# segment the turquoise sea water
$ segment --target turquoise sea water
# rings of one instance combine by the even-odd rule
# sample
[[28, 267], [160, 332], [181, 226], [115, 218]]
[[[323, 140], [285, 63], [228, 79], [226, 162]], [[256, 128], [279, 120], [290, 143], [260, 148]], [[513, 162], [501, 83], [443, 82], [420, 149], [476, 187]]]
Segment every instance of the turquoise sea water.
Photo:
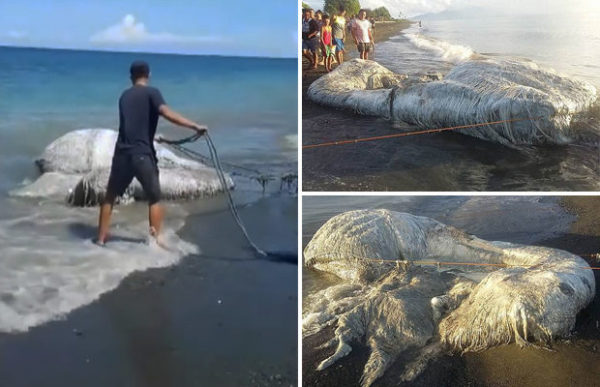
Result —
[[[168, 253], [148, 242], [147, 205], [141, 202], [115, 208], [111, 231], [113, 237], [104, 249], [91, 244], [97, 221], [97, 208], [70, 207], [61, 199], [13, 197], [10, 191], [38, 178], [39, 174], [34, 162], [48, 144], [65, 133], [82, 128], [118, 128], [118, 99], [122, 91], [130, 86], [129, 65], [135, 59], [147, 60], [151, 68], [151, 84], [160, 89], [168, 105], [194, 121], [207, 125], [222, 161], [256, 169], [276, 176], [297, 172], [297, 59], [281, 59], [141, 54], [16, 48], [0, 48], [0, 202], [0, 332], [23, 331], [64, 315], [91, 302], [102, 294], [118, 287], [121, 281], [132, 272], [178, 264], [184, 256], [202, 260], [204, 251], [223, 247], [221, 242], [210, 245], [195, 234], [195, 230], [207, 227], [205, 214], [221, 213], [225, 220], [219, 225], [210, 224], [230, 244], [254, 258], [245, 241], [236, 239], [240, 232], [228, 212], [224, 195], [187, 201], [165, 202], [167, 216], [163, 233], [169, 238], [184, 227], [190, 230], [183, 243], [173, 236], [173, 251]], [[235, 175], [234, 200], [239, 207], [253, 207], [259, 201], [263, 204], [246, 223], [255, 222], [264, 226], [270, 212], [283, 214], [278, 220], [277, 231], [291, 233], [291, 239], [275, 238], [281, 250], [295, 252], [296, 218], [294, 193], [279, 193], [279, 181], [270, 184], [265, 194], [257, 182]], [[188, 136], [191, 132], [160, 119], [158, 132], [173, 138]], [[249, 226], [249, 233], [260, 243], [261, 235], [279, 235], [271, 230]], [[208, 154], [204, 140], [188, 145], [201, 153]], [[295, 211], [282, 211], [285, 206], [292, 206]], [[279, 201], [272, 199], [271, 195], [280, 196]]]
[[[295, 59], [283, 59], [168, 55], [17, 48], [0, 47], [0, 147], [0, 195], [4, 195], [25, 177], [35, 177], [31, 160], [40, 154], [46, 145], [64, 133], [80, 128], [118, 128], [117, 102], [121, 92], [129, 86], [129, 65], [134, 59], [146, 60], [151, 66], [151, 84], [160, 89], [168, 105], [197, 122], [207, 124], [223, 159], [251, 166], [263, 166], [276, 171], [295, 169], [297, 121], [297, 68]], [[176, 136], [188, 134], [186, 129], [174, 129], [172, 125], [161, 119], [158, 130]]]

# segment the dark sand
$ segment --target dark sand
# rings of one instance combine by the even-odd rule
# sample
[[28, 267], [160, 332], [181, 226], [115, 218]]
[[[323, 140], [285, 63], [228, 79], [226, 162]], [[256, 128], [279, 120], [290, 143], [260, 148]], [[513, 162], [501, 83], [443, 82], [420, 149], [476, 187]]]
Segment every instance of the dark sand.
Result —
[[[309, 100], [306, 96], [306, 92], [311, 83], [326, 73], [324, 65], [319, 65], [317, 69], [308, 68], [309, 64], [308, 60], [302, 56], [302, 113], [303, 121], [312, 118], [317, 114], [332, 113], [332, 109], [321, 106]], [[376, 28], [373, 30], [375, 43], [375, 55], [370, 58], [377, 59], [377, 43], [384, 41], [397, 34], [401, 31], [411, 25], [411, 22], [402, 19], [402, 21], [382, 23], [376, 23]], [[358, 57], [358, 52], [355, 44], [350, 35], [348, 34], [345, 40], [345, 60]], [[332, 67], [334, 70], [337, 65], [334, 59]]]
[[[297, 264], [259, 259], [250, 251], [227, 210], [213, 213], [190, 216], [180, 234], [185, 239], [197, 243], [202, 251], [200, 255], [187, 257], [173, 267], [139, 272], [127, 277], [116, 290], [106, 293], [95, 302], [68, 314], [64, 320], [51, 322], [34, 328], [23, 334], [0, 334], [0, 386], [258, 386], [297, 386]], [[297, 249], [297, 198], [282, 195], [260, 200], [240, 209], [240, 214], [258, 245], [269, 251], [292, 252], [292, 258]]]
[[[359, 132], [365, 136], [371, 132], [370, 128], [377, 118], [366, 116], [360, 116], [347, 111], [338, 110], [316, 104], [307, 98], [307, 89], [315, 80], [326, 73], [324, 66], [320, 65], [316, 70], [308, 69], [308, 60], [302, 56], [302, 119], [303, 145], [339, 139], [339, 133], [349, 125], [360, 128]], [[391, 23], [377, 23], [374, 30], [375, 52], [371, 59], [377, 59], [377, 43], [388, 39], [411, 25], [409, 21], [405, 20]], [[303, 161], [303, 190], [312, 191], [343, 190], [344, 186], [327, 187], [320, 183], [312, 183], [311, 178], [311, 172], [309, 163]], [[345, 60], [359, 57], [356, 46], [348, 34], [345, 43]], [[388, 121], [381, 119], [385, 126], [390, 126]], [[332, 66], [334, 70], [338, 63], [334, 61]], [[355, 190], [360, 190], [360, 187], [351, 187]]]
[[[572, 146], [552, 146], [513, 148], [482, 140], [455, 132], [446, 132], [433, 135], [407, 137], [339, 146], [303, 150], [303, 191], [551, 191], [587, 191], [596, 190], [597, 175], [600, 167], [597, 149]], [[302, 145], [394, 134], [403, 131], [413, 131], [421, 128], [398, 121], [390, 121], [383, 118], [356, 114], [351, 111], [318, 105], [307, 98], [306, 92], [311, 83], [326, 72], [321, 65], [318, 70], [302, 70]], [[375, 41], [380, 42], [397, 35], [409, 25], [409, 21], [375, 26]], [[351, 42], [347, 51], [348, 57], [356, 57], [357, 53]], [[376, 47], [374, 61], [382, 53]], [[303, 58], [303, 68], [307, 66], [307, 61]]]
[[[552, 350], [530, 347], [522, 349], [515, 345], [506, 345], [490, 349], [480, 353], [469, 353], [465, 355], [445, 355], [430, 363], [424, 373], [411, 383], [398, 383], [404, 364], [410, 360], [411, 354], [397, 360], [375, 385], [380, 386], [400, 385], [413, 386], [565, 386], [600, 386], [600, 292], [600, 273], [595, 270], [596, 288], [596, 297], [591, 304], [578, 315], [573, 335], [570, 340], [558, 340], [552, 344]], [[333, 353], [332, 349], [320, 350], [314, 349], [332, 337], [333, 329], [306, 338], [303, 342], [303, 357], [302, 362], [303, 386], [357, 386], [365, 363], [368, 357], [368, 348], [357, 342], [351, 354], [324, 371], [314, 371], [319, 362]], [[600, 252], [600, 197], [567, 197], [562, 199], [562, 205], [577, 216], [568, 233], [538, 243], [541, 245], [563, 249], [581, 255]], [[584, 256], [591, 266], [600, 266], [600, 262]]]

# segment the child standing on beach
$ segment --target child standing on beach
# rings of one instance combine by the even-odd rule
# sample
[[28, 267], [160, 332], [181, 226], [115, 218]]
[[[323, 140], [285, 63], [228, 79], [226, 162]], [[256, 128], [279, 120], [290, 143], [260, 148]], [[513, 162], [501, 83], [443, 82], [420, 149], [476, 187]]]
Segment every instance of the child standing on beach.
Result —
[[330, 24], [330, 17], [326, 13], [323, 17], [323, 24], [321, 30], [321, 41], [323, 50], [324, 64], [327, 71], [329, 72], [332, 70], [331, 66], [334, 53], [334, 50], [332, 34], [332, 28]]
[[338, 14], [333, 17], [333, 21], [332, 26], [336, 58], [338, 65], [343, 63], [344, 45], [344, 41], [346, 34], [346, 21], [345, 16], [346, 12], [343, 6], [340, 6]]

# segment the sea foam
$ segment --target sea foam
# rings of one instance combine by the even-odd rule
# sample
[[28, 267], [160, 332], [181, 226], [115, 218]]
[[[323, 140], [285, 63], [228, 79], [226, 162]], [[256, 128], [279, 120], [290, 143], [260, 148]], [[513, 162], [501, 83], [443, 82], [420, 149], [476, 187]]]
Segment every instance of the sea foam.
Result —
[[0, 244], [2, 248], [2, 258], [0, 262], [0, 332], [13, 332], [26, 331], [32, 327], [60, 318], [75, 309], [93, 302], [101, 295], [117, 287], [122, 280], [133, 272], [152, 268], [169, 266], [178, 262], [183, 256], [199, 252], [198, 247], [179, 238], [174, 232], [184, 225], [183, 220], [168, 221], [164, 231], [164, 238], [169, 251], [159, 247], [153, 239], [149, 239], [147, 220], [132, 224], [119, 222], [119, 214], [116, 217], [111, 238], [104, 248], [93, 244], [91, 238], [95, 233], [95, 224], [90, 223], [98, 216], [95, 209], [77, 209], [51, 204], [38, 206], [35, 214], [0, 221]]
[[433, 53], [439, 59], [456, 64], [468, 60], [474, 55], [474, 51], [469, 47], [457, 44], [453, 44], [448, 42], [435, 39], [419, 33], [407, 33], [403, 35], [416, 47]]

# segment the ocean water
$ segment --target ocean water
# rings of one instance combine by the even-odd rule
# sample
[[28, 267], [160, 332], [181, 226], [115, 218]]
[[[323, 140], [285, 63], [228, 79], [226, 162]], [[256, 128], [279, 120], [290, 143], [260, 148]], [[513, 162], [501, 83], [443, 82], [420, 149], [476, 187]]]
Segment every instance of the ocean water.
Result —
[[[531, 146], [507, 147], [454, 133], [445, 133], [347, 146], [349, 150], [329, 148], [330, 152], [306, 151], [305, 165], [312, 167], [306, 178], [310, 190], [422, 190], [531, 191], [600, 190], [600, 145], [592, 143], [563, 146]], [[502, 59], [506, 58], [535, 62], [569, 77], [585, 81], [600, 91], [600, 31], [597, 27], [598, 13], [574, 9], [562, 14], [520, 14], [517, 9], [501, 13], [468, 11], [423, 18], [421, 28], [416, 24], [376, 46], [374, 60], [397, 73], [421, 74], [431, 72], [445, 74], [456, 65], [470, 58], [473, 54]], [[403, 123], [363, 117], [354, 120], [354, 125], [343, 124], [347, 138], [375, 136], [418, 129]], [[600, 121], [597, 110], [590, 113], [592, 125]], [[318, 142], [336, 139], [332, 136], [314, 140]]]
[[[177, 202], [167, 203], [166, 233], [173, 251], [167, 252], [147, 242], [147, 204], [143, 203], [117, 207], [113, 219], [114, 243], [104, 250], [88, 242], [94, 232], [98, 208], [70, 208], [62, 201], [17, 198], [9, 195], [10, 191], [36, 179], [39, 175], [33, 161], [51, 141], [68, 132], [84, 128], [118, 128], [118, 99], [122, 91], [131, 85], [128, 78], [129, 64], [136, 59], [146, 60], [151, 66], [151, 84], [160, 89], [168, 105], [193, 120], [207, 125], [222, 160], [277, 175], [297, 171], [297, 61], [292, 59], [244, 58], [208, 56], [189, 56], [11, 48], [0, 48], [0, 209], [0, 332], [22, 331], [64, 315], [73, 309], [90, 303], [101, 294], [115, 288], [130, 272], [175, 264], [184, 256], [203, 251], [194, 240], [183, 240], [176, 234], [188, 221], [188, 216], [228, 210], [224, 195], [185, 203]], [[279, 182], [272, 183], [264, 194], [259, 184], [245, 180], [239, 182], [234, 194], [237, 204], [248, 205], [268, 195], [279, 195]], [[191, 132], [160, 120], [158, 131], [170, 137], [183, 137]], [[192, 148], [207, 154], [204, 142], [199, 140]], [[232, 229], [222, 232], [237, 232], [232, 223]]]

